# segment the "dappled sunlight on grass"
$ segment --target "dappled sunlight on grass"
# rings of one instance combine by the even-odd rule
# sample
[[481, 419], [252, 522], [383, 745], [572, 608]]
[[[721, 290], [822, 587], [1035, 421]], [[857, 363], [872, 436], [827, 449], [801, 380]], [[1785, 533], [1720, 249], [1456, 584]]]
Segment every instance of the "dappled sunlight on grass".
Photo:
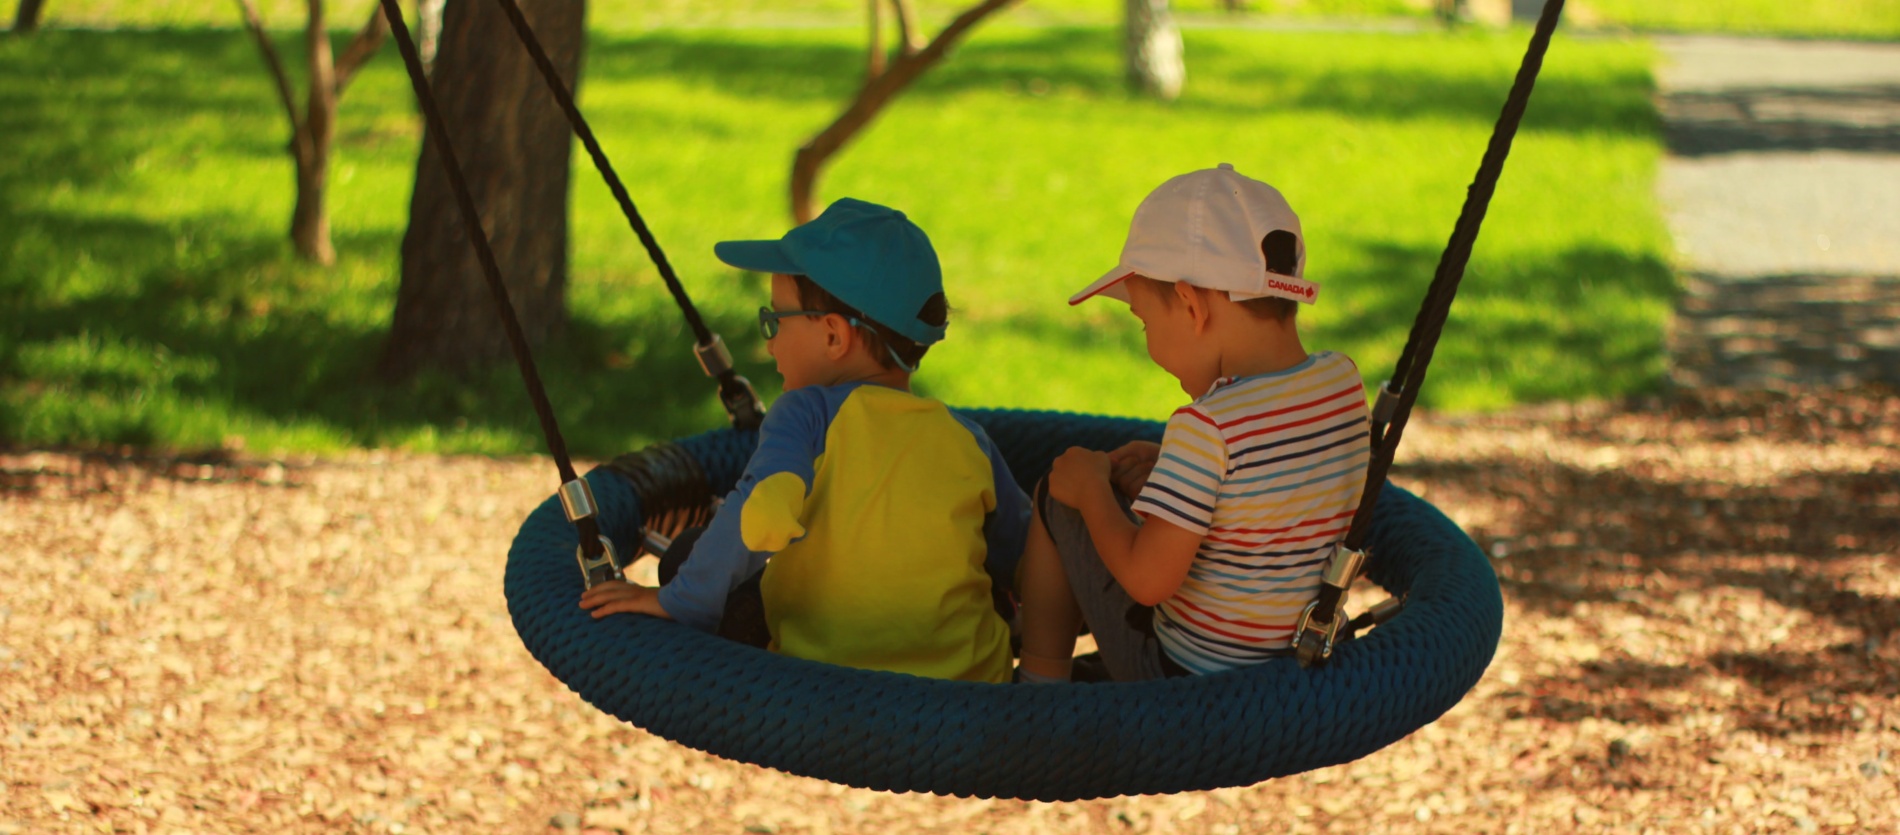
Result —
[[[331, 202], [340, 263], [327, 271], [296, 263], [285, 240], [292, 183], [285, 120], [254, 48], [239, 31], [53, 32], [0, 44], [0, 132], [15, 138], [0, 165], [0, 437], [15, 442], [213, 447], [241, 443], [254, 452], [393, 446], [442, 451], [539, 451], [539, 433], [511, 365], [462, 380], [433, 376], [393, 389], [371, 381], [393, 300], [419, 131], [399, 66], [388, 51], [369, 66], [342, 101]], [[1301, 314], [1309, 348], [1347, 351], [1374, 382], [1385, 375], [1404, 340], [1522, 51], [1521, 33], [1383, 34], [1188, 31], [1189, 92], [1175, 104], [1132, 99], [1119, 85], [1118, 35], [1111, 29], [1002, 27], [986, 28], [840, 155], [821, 186], [821, 200], [852, 195], [901, 207], [930, 232], [943, 261], [954, 311], [949, 341], [932, 352], [916, 385], [952, 403], [1159, 416], [1187, 397], [1145, 359], [1133, 318], [1112, 302], [1069, 309], [1065, 296], [1112, 264], [1134, 205], [1168, 175], [1225, 161], [1281, 187], [1304, 217], [1321, 303]], [[1553, 50], [1424, 393], [1427, 407], [1463, 409], [1646, 392], [1662, 380], [1662, 326], [1674, 292], [1665, 234], [1651, 194], [1659, 148], [1644, 44], [1561, 40]], [[593, 38], [580, 91], [583, 108], [697, 303], [768, 398], [778, 387], [751, 320], [765, 287], [711, 258], [718, 239], [778, 236], [787, 226], [785, 184], [792, 148], [830, 120], [862, 70], [857, 30], [686, 30]], [[536, 353], [571, 447], [596, 457], [724, 423], [672, 302], [598, 177], [575, 155], [569, 331]], [[297, 39], [286, 31], [279, 43], [296, 67]]]

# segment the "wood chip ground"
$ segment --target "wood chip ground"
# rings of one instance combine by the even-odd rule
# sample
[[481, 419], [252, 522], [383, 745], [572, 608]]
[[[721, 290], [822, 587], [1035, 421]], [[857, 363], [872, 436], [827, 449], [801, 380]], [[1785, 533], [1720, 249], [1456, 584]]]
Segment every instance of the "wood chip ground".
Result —
[[552, 491], [554, 469], [545, 461], [380, 454], [292, 463], [15, 450], [0, 455], [0, 833], [131, 832], [624, 833], [1155, 832], [1896, 832], [1900, 818], [1900, 407], [1892, 396], [1719, 396], [1645, 408], [1567, 408], [1455, 421], [1426, 415], [1408, 431], [1395, 479], [1444, 509], [1492, 556], [1508, 603], [1503, 641], [1487, 675], [1454, 711], [1395, 745], [1351, 764], [1240, 789], [1058, 804], [888, 794], [845, 788], [702, 755], [612, 720], [584, 704], [529, 657], [512, 631], [500, 590], [506, 546], [526, 512]]

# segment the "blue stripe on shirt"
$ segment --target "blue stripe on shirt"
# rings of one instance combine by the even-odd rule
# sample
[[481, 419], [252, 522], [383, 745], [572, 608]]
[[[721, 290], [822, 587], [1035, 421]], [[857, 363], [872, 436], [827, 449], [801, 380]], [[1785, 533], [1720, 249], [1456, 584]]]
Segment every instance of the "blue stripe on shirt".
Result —
[[[1322, 452], [1342, 445], [1351, 443], [1369, 437], [1369, 431], [1362, 431], [1353, 435], [1336, 440], [1323, 445], [1299, 452], [1238, 464], [1229, 470], [1230, 475], [1239, 471], [1278, 463]], [[1228, 483], [1240, 483], [1238, 480]]]

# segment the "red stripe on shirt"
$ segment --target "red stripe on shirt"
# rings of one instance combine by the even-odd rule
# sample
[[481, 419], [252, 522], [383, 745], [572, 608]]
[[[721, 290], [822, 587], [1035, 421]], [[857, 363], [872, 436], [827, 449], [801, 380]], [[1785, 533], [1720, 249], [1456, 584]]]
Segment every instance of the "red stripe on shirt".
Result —
[[1332, 411], [1312, 416], [1296, 421], [1262, 428], [1239, 434], [1227, 439], [1230, 446], [1250, 437], [1276, 432], [1312, 423], [1342, 414], [1352, 410], [1366, 408], [1362, 402], [1353, 402]]
[[1245, 547], [1255, 547], [1293, 543], [1347, 533], [1348, 527], [1342, 527], [1300, 536], [1269, 539], [1264, 541], [1245, 541], [1212, 536], [1204, 537], [1204, 540]]
[[1186, 406], [1176, 410], [1174, 414], [1177, 415], [1186, 414], [1199, 420], [1217, 429], [1220, 428], [1210, 417], [1197, 411], [1191, 406]]
[[1226, 619], [1198, 607], [1186, 600], [1177, 597], [1171, 598], [1169, 602], [1183, 606], [1208, 618], [1221, 622], [1269, 633], [1283, 633], [1279, 636], [1257, 637], [1219, 629], [1197, 618], [1189, 616], [1186, 612], [1176, 611], [1182, 620], [1192, 623], [1200, 630], [1236, 640], [1252, 643], [1262, 643], [1274, 640], [1293, 631], [1292, 625], [1273, 627]]
[[1354, 385], [1342, 389], [1332, 394], [1298, 405], [1257, 413], [1236, 419], [1223, 424], [1219, 424], [1218, 428], [1225, 429], [1249, 421], [1291, 413], [1318, 405], [1358, 391], [1363, 392], [1363, 385]]

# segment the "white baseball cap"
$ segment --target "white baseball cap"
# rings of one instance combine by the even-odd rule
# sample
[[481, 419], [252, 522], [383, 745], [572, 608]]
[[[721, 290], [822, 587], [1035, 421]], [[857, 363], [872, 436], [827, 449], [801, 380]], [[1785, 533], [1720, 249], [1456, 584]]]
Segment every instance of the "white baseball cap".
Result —
[[1129, 302], [1125, 279], [1136, 274], [1164, 282], [1184, 281], [1206, 289], [1225, 290], [1234, 301], [1276, 296], [1310, 304], [1316, 300], [1317, 285], [1304, 279], [1305, 245], [1299, 219], [1277, 189], [1236, 172], [1231, 164], [1223, 163], [1216, 168], [1200, 170], [1172, 178], [1151, 192], [1136, 209], [1118, 265], [1069, 299], [1071, 306], [1098, 295]]

